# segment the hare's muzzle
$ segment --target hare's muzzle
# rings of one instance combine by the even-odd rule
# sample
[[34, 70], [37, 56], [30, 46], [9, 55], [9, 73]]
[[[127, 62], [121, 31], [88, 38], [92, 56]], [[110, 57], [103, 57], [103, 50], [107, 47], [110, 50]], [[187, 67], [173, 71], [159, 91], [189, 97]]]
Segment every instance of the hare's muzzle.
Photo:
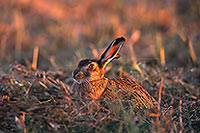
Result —
[[73, 79], [74, 79], [78, 82], [85, 77], [83, 72], [78, 69], [75, 69], [72, 74]]

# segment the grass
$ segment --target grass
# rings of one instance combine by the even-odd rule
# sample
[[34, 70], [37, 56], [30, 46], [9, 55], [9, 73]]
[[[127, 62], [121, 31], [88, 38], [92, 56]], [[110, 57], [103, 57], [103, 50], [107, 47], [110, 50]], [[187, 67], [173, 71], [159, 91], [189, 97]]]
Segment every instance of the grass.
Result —
[[[182, 2], [178, 0], [173, 2], [169, 1], [156, 1], [152, 2], [146, 1], [120, 1], [122, 0], [96, 2], [91, 0], [83, 1], [68, 1], [58, 0], [59, 1], [32, 0], [28, 1], [22, 0], [16, 1], [0, 1], [0, 8], [0, 101], [0, 131], [7, 132], [56, 132], [60, 131], [73, 132], [181, 132], [200, 132], [200, 72], [199, 63], [200, 55], [199, 34], [200, 2], [191, 0]], [[120, 36], [125, 36], [127, 40], [126, 44], [120, 52], [121, 58], [112, 62], [106, 69], [106, 76], [111, 78], [114, 77], [128, 77], [136, 80], [161, 104], [159, 114], [152, 114], [148, 115], [148, 110], [142, 110], [137, 112], [131, 104], [125, 106], [122, 99], [118, 99], [119, 105], [111, 102], [103, 100], [105, 106], [97, 106], [90, 103], [79, 98], [73, 99], [69, 94], [71, 86], [71, 73], [75, 68], [80, 60], [86, 58], [99, 58], [105, 46], [113, 39]]]
[[[147, 81], [156, 83], [154, 87], [147, 87], [149, 92], [158, 100], [158, 90], [153, 89], [159, 87], [159, 84], [162, 84], [158, 75], [163, 76], [163, 86], [161, 104], [161, 116], [148, 116], [147, 112], [143, 114], [135, 112], [131, 107], [127, 111], [122, 103], [120, 108], [113, 103], [108, 101], [104, 101], [113, 109], [109, 110], [105, 107], [91, 109], [91, 106], [78, 98], [75, 100], [71, 100], [71, 98], [68, 94], [68, 85], [62, 82], [59, 77], [55, 78], [56, 73], [52, 74], [53, 72], [49, 71], [49, 72], [28, 69], [21, 65], [17, 65], [12, 67], [9, 73], [1, 77], [1, 96], [2, 100], [1, 105], [1, 131], [18, 131], [23, 130], [32, 132], [33, 131], [63, 131], [63, 130], [71, 132], [91, 132], [96, 131], [107, 132], [126, 131], [131, 132], [135, 131], [139, 132], [154, 131], [193, 131], [195, 132], [199, 130], [199, 104], [197, 92], [198, 92], [194, 86], [188, 82], [184, 72], [180, 73], [180, 70], [166, 70], [162, 72], [157, 72], [156, 75], [146, 75], [149, 71], [146, 70], [145, 77], [150, 77], [154, 79], [153, 81]], [[77, 100], [84, 103], [77, 108], [76, 104]], [[177, 78], [171, 81], [170, 77]], [[184, 86], [185, 83], [189, 88]], [[143, 72], [145, 72], [143, 69], [141, 66]], [[177, 75], [174, 77], [171, 75]], [[182, 78], [185, 78], [183, 82]]]

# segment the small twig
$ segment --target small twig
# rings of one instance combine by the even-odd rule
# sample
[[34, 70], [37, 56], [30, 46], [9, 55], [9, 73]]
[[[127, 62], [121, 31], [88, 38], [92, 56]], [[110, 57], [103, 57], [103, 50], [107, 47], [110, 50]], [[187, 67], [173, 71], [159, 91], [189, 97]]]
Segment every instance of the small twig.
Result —
[[35, 79], [30, 85], [26, 91], [26, 95], [28, 95], [28, 94], [30, 90], [30, 89], [35, 81]]
[[38, 80], [36, 80], [36, 82], [46, 89], [48, 88], [42, 81]]
[[55, 56], [51, 56], [49, 59], [49, 60], [51, 64], [54, 68], [58, 68], [58, 66], [55, 61]]
[[52, 85], [56, 88], [60, 90], [60, 87], [58, 86], [56, 81], [52, 79], [49, 79], [49, 77], [47, 77], [46, 80], [48, 83]]
[[16, 115], [15, 117], [15, 121], [17, 124], [19, 128], [23, 128], [24, 132], [25, 133], [26, 133], [27, 129], [26, 131], [26, 126], [24, 121], [26, 121], [22, 118], [18, 118]]
[[[159, 115], [160, 113], [160, 109], [161, 99], [161, 95], [163, 83], [163, 78], [161, 78], [160, 86], [159, 89], [159, 93], [158, 102], [159, 104], [157, 108], [158, 110]], [[159, 119], [160, 115], [156, 117], [156, 122], [159, 126], [160, 122]]]
[[197, 63], [197, 58], [195, 53], [194, 50], [192, 43], [190, 39], [188, 39], [188, 41], [189, 51], [192, 59], [194, 63]]
[[37, 69], [38, 60], [39, 48], [37, 45], [34, 49], [33, 58], [32, 67], [34, 70]]
[[163, 116], [164, 116], [172, 109], [174, 108], [171, 106], [170, 106], [165, 110], [164, 111], [162, 115]]
[[61, 88], [62, 88], [65, 94], [65, 98], [69, 101], [71, 102], [71, 99], [69, 97], [69, 88], [67, 89], [62, 81], [58, 82], [61, 84]]
[[159, 50], [160, 56], [160, 62], [162, 66], [165, 66], [165, 51], [163, 45], [162, 38], [161, 34], [157, 34], [156, 38], [157, 40], [157, 45]]
[[185, 128], [183, 126], [182, 113], [182, 100], [180, 100], [179, 105], [180, 116], [179, 117], [181, 129], [181, 131]]
[[[161, 96], [163, 83], [163, 78], [161, 78], [161, 80], [159, 90], [159, 96], [158, 101], [159, 105], [161, 104]], [[158, 107], [158, 111], [160, 111], [160, 106], [159, 106]]]
[[186, 49], [187, 47], [192, 61], [195, 65], [196, 65], [200, 66], [200, 63], [199, 63], [196, 55], [193, 47], [191, 39], [187, 36], [182, 36], [184, 35], [180, 36], [182, 35], [179, 36], [181, 40], [186, 47]]
[[164, 66], [165, 66], [165, 52], [163, 47], [161, 47], [160, 50], [160, 55], [161, 65]]

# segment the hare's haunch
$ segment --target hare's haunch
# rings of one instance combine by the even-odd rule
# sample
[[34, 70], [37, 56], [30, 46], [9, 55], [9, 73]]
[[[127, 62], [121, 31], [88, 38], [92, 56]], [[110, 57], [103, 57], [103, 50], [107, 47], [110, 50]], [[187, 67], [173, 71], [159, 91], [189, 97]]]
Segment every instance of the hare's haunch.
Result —
[[152, 108], [156, 108], [158, 105], [157, 101], [143, 88], [138, 84], [137, 83], [137, 82], [127, 78], [115, 78], [111, 79], [104, 77], [104, 69], [106, 65], [114, 59], [118, 58], [120, 57], [119, 52], [123, 45], [125, 41], [125, 38], [121, 37], [114, 40], [110, 43], [105, 51], [102, 55], [99, 60], [93, 59], [89, 59], [81, 60], [79, 63], [78, 67], [73, 71], [72, 75], [75, 82], [74, 83], [72, 88], [72, 92], [75, 94], [84, 98], [91, 99], [98, 99], [105, 98], [109, 100], [114, 100], [118, 98], [120, 98], [124, 100], [129, 100], [133, 99], [140, 107], [143, 107], [151, 109]]

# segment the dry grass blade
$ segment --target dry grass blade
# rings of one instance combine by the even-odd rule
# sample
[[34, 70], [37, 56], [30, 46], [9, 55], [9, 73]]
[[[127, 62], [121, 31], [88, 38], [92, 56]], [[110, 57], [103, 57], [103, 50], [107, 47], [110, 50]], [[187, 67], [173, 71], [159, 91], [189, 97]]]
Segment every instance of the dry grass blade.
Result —
[[199, 66], [200, 66], [200, 63], [199, 63], [196, 55], [193, 47], [192, 42], [190, 38], [189, 37], [185, 43], [187, 43], [187, 44], [189, 48], [189, 52], [192, 59], [193, 63]]
[[161, 65], [164, 66], [165, 66], [165, 52], [163, 47], [160, 48], [160, 53]]
[[181, 129], [181, 133], [184, 129], [183, 124], [182, 111], [182, 100], [180, 100], [179, 105], [179, 111], [180, 113], [179, 118]]
[[26, 127], [26, 126], [23, 119], [19, 118], [16, 116], [15, 117], [15, 121], [17, 124], [18, 128], [22, 129], [21, 128], [25, 131], [23, 132], [26, 133], [27, 132]]
[[39, 47], [37, 45], [34, 49], [33, 56], [32, 68], [35, 70], [36, 70], [38, 63]]
[[157, 33], [156, 37], [157, 43], [156, 43], [159, 50], [160, 60], [161, 65], [164, 66], [165, 66], [165, 52], [162, 41], [162, 37], [161, 34]]
[[26, 89], [26, 94], [27, 96], [29, 92], [34, 82], [34, 80], [29, 86], [27, 90]]
[[187, 37], [189, 36], [179, 35], [179, 37], [184, 45], [186, 46], [187, 49], [188, 47], [189, 54], [193, 63], [198, 66], [200, 66], [200, 63], [199, 63], [195, 52], [193, 47], [191, 38]]
[[[165, 79], [161, 78], [161, 80], [159, 89], [159, 93], [158, 102], [160, 106], [161, 103], [161, 95], [162, 93], [163, 81]], [[160, 111], [160, 107], [159, 105], [158, 107], [158, 111]]]
[[4, 102], [5, 100], [9, 101], [10, 100], [8, 96], [7, 95], [3, 95], [1, 101]]
[[[65, 94], [65, 98], [71, 103], [71, 98], [69, 96], [69, 89], [68, 85], [66, 89], [66, 87], [62, 81], [58, 82], [61, 84], [61, 88], [62, 88]], [[67, 90], [67, 88], [68, 88], [68, 89]]]
[[133, 47], [135, 43], [139, 40], [140, 36], [140, 31], [138, 30], [134, 31], [133, 32], [131, 38], [127, 43], [128, 45], [131, 56], [132, 65], [142, 76], [142, 72], [141, 69], [137, 63], [137, 59], [134, 51], [134, 47]]
[[60, 90], [60, 88], [57, 82], [57, 81], [54, 80], [48, 76], [46, 79], [47, 82], [52, 85], [56, 88]]
[[48, 88], [42, 81], [38, 80], [35, 81], [40, 84], [42, 86], [47, 89]]
[[159, 95], [158, 100], [159, 106], [157, 107], [158, 113], [156, 114], [160, 114], [156, 117], [156, 122], [159, 126], [160, 124], [160, 119], [159, 119], [161, 115], [160, 116], [161, 112], [160, 108], [161, 102], [161, 97], [163, 84], [163, 78], [161, 78], [161, 80], [159, 90]]

